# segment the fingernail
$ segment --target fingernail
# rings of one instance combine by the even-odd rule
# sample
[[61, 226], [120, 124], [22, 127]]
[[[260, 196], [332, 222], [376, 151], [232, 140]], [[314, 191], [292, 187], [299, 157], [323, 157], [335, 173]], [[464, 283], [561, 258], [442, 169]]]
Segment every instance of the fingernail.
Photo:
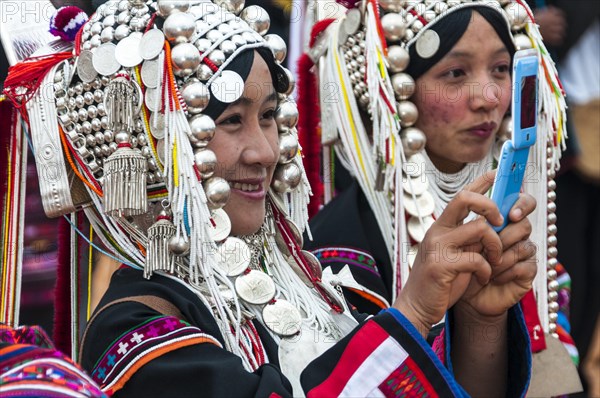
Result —
[[519, 208], [517, 208], [513, 210], [513, 216], [517, 218], [520, 218], [521, 217], [523, 213], [521, 209]]

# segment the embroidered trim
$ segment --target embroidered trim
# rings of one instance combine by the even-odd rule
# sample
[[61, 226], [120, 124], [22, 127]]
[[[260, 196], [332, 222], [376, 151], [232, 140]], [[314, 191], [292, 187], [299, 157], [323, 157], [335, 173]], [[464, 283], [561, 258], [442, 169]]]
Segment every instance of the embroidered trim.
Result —
[[402, 365], [395, 370], [379, 387], [379, 389], [385, 397], [439, 397], [417, 364], [409, 357], [405, 361]]
[[92, 377], [104, 390], [113, 393], [122, 387], [131, 376], [145, 364], [154, 359], [167, 353], [186, 346], [205, 343], [211, 343], [221, 347], [220, 343], [213, 337], [204, 333], [200, 329], [191, 326], [186, 322], [174, 317], [157, 317], [125, 333], [111, 345], [97, 363], [92, 372]]
[[322, 265], [333, 263], [343, 263], [364, 269], [380, 276], [375, 260], [369, 253], [357, 249], [346, 247], [325, 247], [316, 249], [310, 251], [318, 258]]

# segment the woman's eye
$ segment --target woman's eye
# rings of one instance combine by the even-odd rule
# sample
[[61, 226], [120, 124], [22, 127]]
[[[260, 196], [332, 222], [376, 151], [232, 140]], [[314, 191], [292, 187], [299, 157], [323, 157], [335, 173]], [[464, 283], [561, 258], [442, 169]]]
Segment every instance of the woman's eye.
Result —
[[501, 73], [505, 73], [509, 72], [509, 65], [507, 64], [502, 64], [504, 65], [500, 65], [495, 68], [495, 71]]
[[452, 78], [457, 78], [465, 75], [465, 72], [461, 69], [454, 69], [447, 72], [446, 71], [446, 76]]
[[233, 115], [233, 116], [228, 117], [220, 122], [218, 123], [221, 125], [231, 125], [240, 124], [241, 122], [241, 116], [237, 115]]
[[262, 118], [265, 119], [269, 120], [274, 118], [275, 116], [275, 110], [273, 109], [268, 111], [264, 113], [263, 112]]

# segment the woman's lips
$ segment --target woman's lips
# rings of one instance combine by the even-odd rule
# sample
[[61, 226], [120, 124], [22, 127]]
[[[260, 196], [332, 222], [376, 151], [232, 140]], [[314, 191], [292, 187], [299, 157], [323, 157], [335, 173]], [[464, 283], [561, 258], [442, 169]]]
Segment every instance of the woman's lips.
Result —
[[264, 187], [264, 180], [245, 180], [243, 181], [230, 181], [230, 188], [234, 191], [239, 195], [249, 199], [263, 199], [266, 194]]
[[496, 124], [492, 122], [493, 123], [483, 123], [479, 125], [471, 127], [467, 131], [471, 134], [479, 138], [486, 139], [490, 137], [495, 132], [496, 128]]

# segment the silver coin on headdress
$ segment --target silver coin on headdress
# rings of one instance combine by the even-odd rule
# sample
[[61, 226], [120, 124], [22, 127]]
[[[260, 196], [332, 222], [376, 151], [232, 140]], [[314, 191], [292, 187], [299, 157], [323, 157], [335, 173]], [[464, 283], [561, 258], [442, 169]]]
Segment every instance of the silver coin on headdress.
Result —
[[274, 298], [276, 291], [275, 283], [271, 277], [261, 271], [251, 270], [249, 272], [236, 278], [235, 283], [235, 288], [238, 295], [241, 299], [249, 303], [258, 305], [265, 304], [272, 300]]
[[298, 309], [292, 304], [286, 300], [278, 299], [274, 303], [264, 306], [262, 314], [264, 324], [273, 332], [281, 336], [292, 336], [296, 334], [300, 331], [302, 324], [302, 318]]
[[226, 272], [227, 276], [234, 277], [242, 274], [249, 266], [251, 262], [252, 252], [248, 245], [241, 239], [233, 237], [229, 237], [218, 247], [217, 256], [219, 262], [219, 266]]

